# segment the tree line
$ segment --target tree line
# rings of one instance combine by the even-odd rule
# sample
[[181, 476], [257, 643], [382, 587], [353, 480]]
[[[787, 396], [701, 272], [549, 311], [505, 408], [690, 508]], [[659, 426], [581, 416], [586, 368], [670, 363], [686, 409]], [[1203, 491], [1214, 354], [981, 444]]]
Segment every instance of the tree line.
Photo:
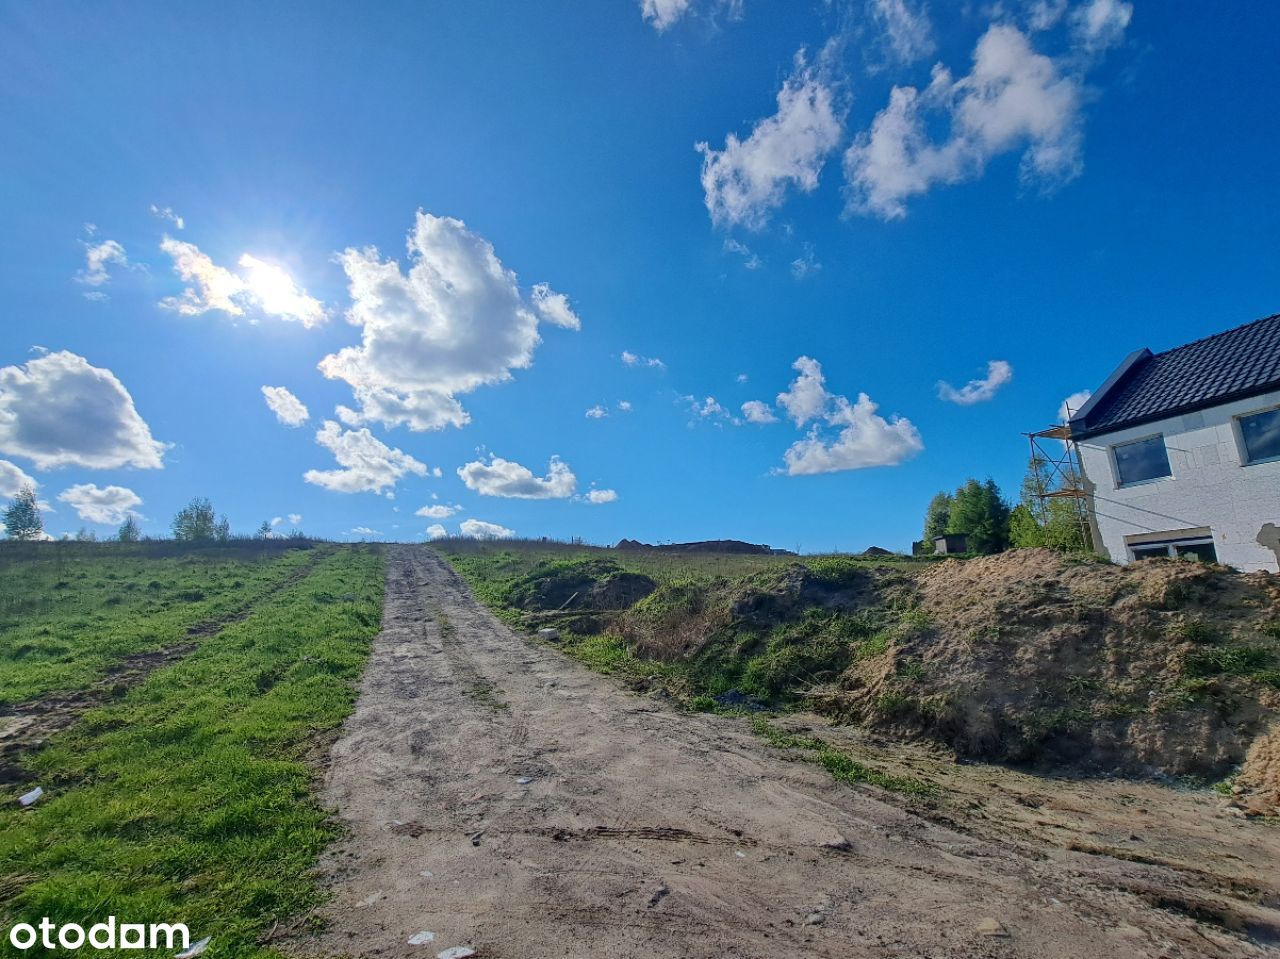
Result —
[[1037, 455], [1030, 462], [1020, 490], [1019, 502], [1011, 507], [992, 478], [982, 481], [970, 478], [953, 492], [940, 491], [929, 502], [924, 519], [923, 548], [926, 553], [934, 550], [934, 540], [945, 535], [965, 535], [968, 552], [987, 554], [1000, 552], [1011, 547], [1048, 547], [1066, 551], [1087, 549], [1088, 544], [1080, 523], [1075, 501], [1069, 497], [1050, 495], [1076, 485], [1069, 474], [1055, 482], [1050, 464]]
[[[176, 514], [170, 524], [173, 539], [180, 542], [195, 543], [215, 543], [228, 542], [234, 539], [227, 516], [218, 514], [208, 498], [196, 497]], [[43, 521], [34, 487], [23, 486], [0, 516], [7, 538], [12, 540], [35, 541], [46, 539]], [[132, 543], [141, 541], [144, 537], [135, 515], [129, 513], [109, 541]], [[255, 538], [266, 539], [275, 537], [270, 521], [264, 521], [258, 529]], [[98, 537], [83, 527], [74, 538], [81, 541], [96, 541]], [[293, 530], [287, 536], [292, 539], [305, 538], [301, 530]]]

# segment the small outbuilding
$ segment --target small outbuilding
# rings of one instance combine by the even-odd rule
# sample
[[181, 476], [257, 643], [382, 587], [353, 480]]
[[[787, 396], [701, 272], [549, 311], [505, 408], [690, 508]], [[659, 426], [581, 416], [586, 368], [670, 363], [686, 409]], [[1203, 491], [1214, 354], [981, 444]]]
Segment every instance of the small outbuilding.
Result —
[[933, 539], [934, 553], [938, 555], [960, 554], [968, 552], [967, 536], [963, 534], [948, 534]]

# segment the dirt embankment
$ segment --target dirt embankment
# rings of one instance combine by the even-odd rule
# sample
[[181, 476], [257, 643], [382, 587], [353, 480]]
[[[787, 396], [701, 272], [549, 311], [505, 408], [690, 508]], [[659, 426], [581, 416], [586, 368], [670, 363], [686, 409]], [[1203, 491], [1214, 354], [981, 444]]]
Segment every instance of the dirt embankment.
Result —
[[[686, 668], [693, 690], [715, 696], [735, 689], [768, 705], [803, 703], [832, 718], [903, 737], [940, 741], [962, 757], [1092, 773], [1221, 780], [1244, 763], [1236, 794], [1253, 809], [1276, 808], [1275, 735], [1253, 749], [1280, 716], [1280, 578], [1182, 561], [1151, 561], [1123, 567], [1042, 550], [1021, 550], [986, 558], [946, 562], [912, 571], [839, 560], [808, 560], [734, 579], [692, 580], [611, 592], [608, 584], [629, 575], [618, 567], [576, 567], [570, 606], [598, 593], [616, 594], [616, 603], [592, 603], [592, 617], [575, 628], [619, 635], [636, 654]], [[552, 609], [569, 587], [557, 586], [543, 602], [535, 576], [523, 585], [526, 609]]]

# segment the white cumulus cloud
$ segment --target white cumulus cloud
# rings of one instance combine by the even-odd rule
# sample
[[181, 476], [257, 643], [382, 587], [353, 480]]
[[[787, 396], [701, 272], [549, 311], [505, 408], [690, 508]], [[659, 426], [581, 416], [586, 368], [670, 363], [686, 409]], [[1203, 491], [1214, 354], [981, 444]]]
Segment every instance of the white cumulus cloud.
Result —
[[400, 478], [407, 474], [422, 476], [428, 475], [428, 467], [400, 450], [389, 447], [374, 437], [368, 429], [343, 430], [337, 422], [326, 420], [316, 435], [316, 442], [332, 452], [340, 468], [332, 470], [309, 470], [304, 475], [304, 481], [333, 491], [346, 493], [367, 492], [381, 493], [385, 490], [392, 489]]
[[128, 266], [129, 262], [124, 248], [118, 241], [108, 239], [96, 243], [88, 242], [84, 243], [86, 262], [85, 267], [76, 274], [77, 281], [88, 286], [97, 287], [106, 283], [110, 280], [109, 265]]
[[29, 487], [33, 490], [39, 488], [36, 480], [13, 463], [5, 460], [0, 460], [0, 498], [13, 498], [23, 487]]
[[621, 359], [624, 365], [634, 367], [644, 367], [660, 369], [666, 369], [666, 364], [660, 358], [643, 356], [630, 351], [624, 350], [621, 355]]
[[777, 400], [798, 428], [812, 423], [807, 435], [784, 452], [785, 472], [791, 475], [805, 475], [898, 464], [918, 454], [924, 447], [919, 432], [909, 420], [895, 416], [887, 420], [878, 414], [878, 406], [863, 392], [853, 404], [845, 396], [828, 393], [820, 362], [802, 355], [792, 366], [800, 374]]
[[460, 524], [460, 531], [462, 536], [467, 538], [487, 540], [496, 539], [510, 539], [516, 535], [514, 530], [496, 524], [474, 519], [467, 519]]
[[585, 417], [593, 419], [601, 419], [608, 416], [608, 412], [602, 405], [598, 404], [586, 410]]
[[185, 227], [185, 220], [170, 207], [166, 206], [162, 208], [155, 204], [150, 204], [150, 213], [157, 218], [166, 220], [173, 223], [177, 230], [183, 230]]
[[570, 306], [566, 295], [554, 291], [545, 283], [538, 283], [531, 288], [531, 302], [541, 317], [554, 325], [571, 330], [581, 330], [581, 320]]
[[586, 493], [584, 498], [588, 503], [597, 505], [614, 502], [619, 498], [617, 492], [612, 489], [591, 489]]
[[992, 360], [987, 363], [987, 375], [983, 378], [978, 378], [971, 380], [959, 389], [944, 381], [938, 382], [939, 397], [945, 401], [967, 406], [993, 399], [1000, 387], [1013, 379], [1013, 368], [1006, 360]]
[[433, 541], [448, 537], [448, 533], [446, 529], [443, 525], [437, 523], [428, 526], [425, 532], [426, 539]]
[[456, 397], [482, 386], [511, 380], [513, 370], [529, 367], [540, 341], [539, 320], [550, 311], [558, 325], [564, 318], [549, 288], [539, 307], [521, 295], [515, 274], [501, 263], [488, 241], [467, 229], [461, 220], [419, 212], [407, 241], [409, 267], [406, 274], [395, 260], [384, 260], [376, 248], [346, 249], [339, 258], [347, 275], [352, 303], [347, 319], [362, 329], [362, 343], [326, 356], [318, 365], [324, 376], [345, 381], [352, 387], [359, 410], [346, 410], [346, 423], [379, 422], [387, 426], [406, 425], [413, 431], [466, 425], [470, 418]]
[[244, 252], [237, 264], [246, 272], [239, 274], [217, 264], [194, 244], [165, 236], [159, 248], [173, 259], [175, 273], [189, 285], [180, 296], [163, 298], [159, 305], [184, 315], [195, 316], [214, 310], [241, 317], [251, 310], [297, 322], [310, 329], [327, 320], [327, 312], [321, 303], [301, 289], [283, 268]]
[[827, 407], [829, 398], [825, 385], [825, 379], [818, 361], [806, 356], [801, 356], [793, 363], [793, 367], [799, 374], [786, 391], [777, 395], [777, 402], [798, 427], [806, 423], [819, 417]]
[[820, 173], [829, 154], [837, 148], [844, 130], [835, 89], [815, 68], [807, 64], [802, 52], [796, 56], [795, 69], [777, 94], [777, 112], [757, 122], [750, 135], [744, 140], [729, 132], [722, 150], [714, 150], [705, 141], [695, 145], [703, 157], [701, 179], [706, 205], [714, 224], [725, 226], [740, 225], [750, 229], [761, 229], [772, 211], [784, 202], [788, 188], [811, 193], [818, 185]]
[[878, 406], [863, 392], [853, 405], [843, 396], [835, 398], [835, 409], [827, 415], [826, 421], [840, 430], [833, 441], [824, 440], [815, 424], [807, 436], [793, 444], [785, 453], [786, 472], [791, 475], [804, 475], [896, 465], [917, 455], [924, 447], [917, 428], [908, 420], [897, 416], [888, 420], [877, 414]]
[[463, 507], [456, 505], [437, 504], [435, 505], [427, 505], [415, 511], [415, 515], [431, 519], [446, 519], [451, 517], [457, 513]]
[[143, 501], [130, 489], [113, 485], [100, 488], [94, 484], [76, 484], [60, 493], [57, 498], [74, 508], [80, 518], [88, 522], [103, 524], [118, 524]]
[[291, 513], [286, 516], [291, 525], [297, 526], [301, 522], [303, 518], [301, 514]]
[[299, 427], [306, 423], [309, 418], [309, 412], [306, 406], [293, 394], [286, 388], [282, 386], [262, 386], [261, 390], [268, 406], [281, 424], [291, 427]]
[[640, 0], [641, 13], [644, 19], [660, 32], [666, 30], [684, 16], [691, 6], [691, 0]]
[[766, 403], [758, 400], [753, 400], [743, 403], [741, 409], [743, 416], [747, 422], [755, 424], [770, 424], [778, 421], [771, 409]]
[[[844, 156], [849, 210], [894, 220], [906, 216], [906, 202], [940, 184], [953, 184], [980, 177], [991, 158], [1020, 150], [1022, 182], [1050, 190], [1075, 178], [1083, 171], [1083, 73], [1097, 52], [1117, 42], [1128, 22], [1125, 5], [1111, 0], [1094, 0], [1080, 12], [1073, 48], [1055, 59], [1034, 50], [1029, 36], [1007, 22], [990, 26], [977, 43], [970, 73], [958, 80], [942, 65], [935, 66], [929, 86], [922, 91], [910, 86], [894, 86], [887, 106], [876, 117], [870, 129], [857, 137]], [[929, 131], [936, 125], [950, 126], [946, 137], [938, 141]]]
[[1062, 423], [1068, 422], [1084, 405], [1092, 397], [1092, 391], [1086, 389], [1074, 393], [1064, 399], [1058, 410], [1058, 420]]
[[905, 0], [869, 0], [872, 14], [883, 30], [888, 47], [895, 59], [903, 63], [910, 63], [932, 55], [936, 48], [931, 24], [924, 6], [914, 7]]
[[518, 463], [492, 455], [488, 464], [482, 460], [469, 462], [456, 471], [468, 488], [486, 496], [527, 499], [557, 499], [570, 497], [576, 490], [577, 479], [567, 464], [555, 456], [551, 458], [546, 476], [540, 478]]
[[91, 366], [85, 358], [67, 351], [44, 354], [21, 366], [0, 367], [0, 452], [30, 459], [39, 470], [70, 466], [97, 469], [132, 467], [141, 469], [161, 468], [165, 445], [153, 439], [149, 427], [136, 410], [130, 393], [110, 370]]

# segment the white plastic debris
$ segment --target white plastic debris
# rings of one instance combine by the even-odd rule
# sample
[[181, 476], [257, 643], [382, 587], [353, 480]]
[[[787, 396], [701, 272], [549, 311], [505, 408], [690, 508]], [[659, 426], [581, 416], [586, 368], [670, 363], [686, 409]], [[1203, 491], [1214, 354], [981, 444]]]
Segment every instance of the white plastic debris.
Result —
[[420, 945], [431, 942], [436, 938], [433, 932], [424, 930], [413, 935], [408, 940], [408, 945]]
[[538, 638], [551, 641], [558, 640], [560, 637], [560, 631], [555, 628], [542, 628], [537, 631]]
[[430, 870], [422, 870], [419, 874], [422, 878], [430, 879], [434, 878], [434, 873]]
[[452, 947], [438, 953], [435, 959], [465, 959], [475, 955], [475, 950], [468, 947]]
[[188, 949], [175, 955], [175, 959], [193, 959], [203, 953], [207, 949], [212, 937], [206, 937], [191, 945]]
[[42, 797], [44, 791], [42, 787], [38, 786], [18, 798], [19, 805], [26, 807], [30, 806]]
[[735, 856], [739, 858], [746, 858], [746, 854], [740, 851], [735, 851]]
[[529, 777], [521, 777], [516, 779], [516, 783], [519, 785], [529, 785], [533, 780]]

